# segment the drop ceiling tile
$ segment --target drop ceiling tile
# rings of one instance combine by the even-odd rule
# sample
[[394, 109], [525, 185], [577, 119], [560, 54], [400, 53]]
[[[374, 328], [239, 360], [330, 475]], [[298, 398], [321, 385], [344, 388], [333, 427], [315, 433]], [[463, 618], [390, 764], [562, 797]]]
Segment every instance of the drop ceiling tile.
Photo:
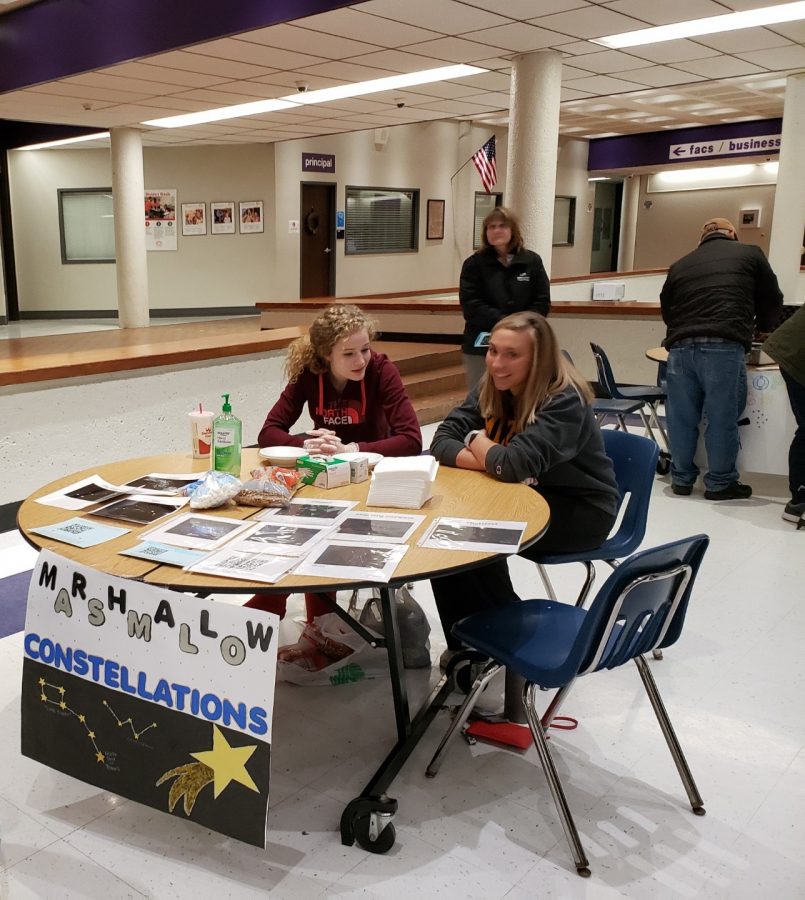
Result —
[[710, 58], [679, 63], [677, 67], [682, 71], [686, 71], [712, 79], [716, 79], [749, 74], [762, 71], [761, 67], [747, 61], [730, 56], [724, 55]]
[[617, 94], [638, 89], [642, 86], [637, 83], [607, 76], [589, 76], [585, 78], [575, 79], [568, 82], [566, 86], [572, 88], [588, 91], [600, 96], [611, 94]]
[[523, 53], [557, 46], [572, 41], [567, 36], [522, 22], [518, 22], [490, 29], [486, 29], [469, 33], [465, 36], [475, 41], [483, 42], [516, 53]]
[[156, 81], [150, 81], [133, 78], [124, 78], [97, 72], [87, 72], [68, 79], [63, 79], [61, 83], [67, 85], [75, 85], [80, 88], [87, 87], [94, 87], [123, 92], [127, 94], [144, 96], [155, 95], [167, 95], [181, 91], [183, 86], [177, 85], [163, 85]]
[[587, 55], [579, 59], [576, 63], [577, 67], [587, 72], [606, 74], [628, 70], [635, 70], [652, 66], [652, 63], [638, 58], [627, 53], [615, 50], [604, 50], [604, 51]]
[[[585, 0], [539, 0], [539, 11], [542, 16], [574, 9], [580, 9], [593, 5]], [[532, 17], [535, 11], [535, 0], [505, 0], [505, 14], [515, 19], [526, 19]], [[501, 11], [501, 4], [496, 0], [488, 0], [484, 3], [480, 0], [464, 0], [468, 5], [491, 11]]]
[[629, 48], [630, 54], [649, 61], [660, 64], [673, 64], [693, 59], [704, 58], [717, 55], [717, 52], [694, 41], [683, 39]]
[[94, 100], [109, 101], [115, 103], [121, 103], [136, 102], [153, 95], [146, 92], [138, 93], [128, 92], [97, 87], [82, 86], [71, 83], [56, 82], [33, 86], [28, 91], [35, 93], [70, 97], [80, 100]]
[[574, 88], [570, 88], [563, 86], [561, 89], [561, 102], [570, 101], [591, 96], [591, 92], [581, 90]]
[[797, 69], [805, 67], [805, 47], [791, 44], [790, 46], [766, 50], [746, 52], [738, 54], [740, 58], [749, 61], [770, 71], [780, 71], [786, 69]]
[[175, 85], [189, 87], [207, 87], [218, 83], [223, 80], [221, 76], [197, 72], [191, 72], [160, 66], [136, 62], [132, 62], [98, 70], [97, 73], [133, 79], [139, 79], [146, 82], [153, 82], [157, 84]]
[[662, 87], [679, 84], [692, 83], [705, 80], [703, 76], [693, 74], [676, 68], [658, 65], [631, 71], [624, 71], [619, 73], [620, 77], [630, 80], [636, 80], [653, 87]]
[[471, 95], [466, 97], [467, 102], [474, 103], [483, 106], [492, 107], [498, 109], [509, 109], [510, 95], [508, 92], [486, 92], [481, 94]]
[[[453, 35], [509, 23], [511, 18], [451, 0], [441, 0], [437, 3], [427, 0], [369, 0], [369, 2], [356, 5], [354, 9], [393, 20], [436, 31], [446, 35]], [[500, 8], [500, 4], [496, 4], [496, 9]]]
[[234, 60], [218, 58], [180, 50], [161, 54], [151, 57], [147, 61], [166, 68], [174, 68], [194, 72], [200, 72], [232, 79], [242, 79], [260, 76], [266, 72], [266, 67], [249, 64]]
[[[412, 45], [406, 48], [406, 52], [456, 63], [472, 63], [479, 59], [483, 59], [500, 52], [501, 48], [456, 37], [445, 37], [431, 41]], [[386, 54], [391, 51], [381, 51]]]
[[[347, 61], [334, 61], [321, 63], [308, 67], [302, 67], [298, 70], [301, 75], [308, 73], [312, 75], [335, 79], [338, 83], [349, 82], [357, 82], [381, 78], [397, 74], [397, 71], [385, 67], [381, 68]], [[433, 67], [432, 63], [429, 63], [426, 67]]]
[[561, 45], [561, 52], [567, 56], [581, 56], [591, 53], [600, 52], [602, 46], [586, 41], [574, 41]]
[[504, 74], [509, 74], [511, 69], [512, 64], [511, 59], [504, 57], [498, 57], [475, 61], [474, 65], [481, 68], [498, 72]]
[[283, 24], [248, 32], [244, 37], [253, 43], [287, 50], [307, 55], [313, 53], [317, 56], [334, 59], [338, 59], [379, 50], [385, 45], [364, 42], [338, 35]]
[[637, 19], [643, 20], [649, 25], [663, 25], [711, 16], [721, 15], [731, 11], [726, 5], [712, 0], [674, 0], [673, 4], [665, 0], [616, 0], [605, 4], [606, 8]]
[[645, 27], [645, 22], [602, 7], [591, 7], [583, 9], [560, 13], [529, 20], [534, 24], [573, 37], [586, 39], [634, 30]]
[[187, 52], [211, 57], [237, 60], [274, 69], [283, 69], [298, 68], [315, 64], [324, 60], [321, 56], [294, 52], [253, 43], [233, 38], [224, 38], [196, 46]]
[[805, 21], [797, 21], [795, 22], [783, 23], [770, 26], [764, 30], [784, 37], [796, 43], [805, 44]]
[[352, 58], [349, 62], [359, 65], [382, 67], [389, 70], [393, 73], [407, 73], [435, 68], [450, 64], [450, 60], [437, 56], [428, 56], [421, 53], [414, 54], [403, 51], [391, 50], [385, 50], [375, 53], [362, 55]]
[[381, 18], [353, 8], [347, 7], [298, 20], [295, 24], [302, 29], [336, 35], [385, 47], [399, 47], [440, 37], [442, 32], [430, 30], [400, 21], [393, 21], [386, 17]]
[[568, 64], [563, 63], [562, 68], [562, 79], [564, 83], [570, 80], [587, 76], [591, 73], [579, 67], [567, 65]]
[[282, 96], [290, 92], [288, 88], [297, 89], [299, 82], [307, 83], [310, 91], [343, 84], [345, 79], [339, 78], [326, 78], [320, 75], [313, 75], [309, 72], [298, 72], [291, 70], [290, 71], [278, 72], [252, 79], [252, 83], [277, 88], [276, 96]]
[[172, 95], [182, 99], [197, 100], [208, 104], [208, 108], [215, 108], [239, 104], [256, 99], [239, 93], [220, 90], [200, 89], [179, 93]]
[[152, 97], [147, 99], [147, 105], [155, 110], [155, 114], [149, 118], [163, 117], [169, 114], [180, 114], [186, 112], [193, 112], [210, 109], [210, 104], [206, 102], [171, 96], [172, 97]]
[[791, 43], [788, 39], [767, 29], [761, 28], [751, 28], [730, 32], [725, 32], [720, 34], [704, 35], [697, 37], [696, 42], [725, 53], [735, 53], [758, 50], [787, 45]]
[[218, 91], [241, 96], [241, 102], [247, 102], [252, 99], [273, 99], [291, 93], [286, 86], [272, 85], [257, 81], [242, 81], [228, 81], [220, 82], [214, 89]]

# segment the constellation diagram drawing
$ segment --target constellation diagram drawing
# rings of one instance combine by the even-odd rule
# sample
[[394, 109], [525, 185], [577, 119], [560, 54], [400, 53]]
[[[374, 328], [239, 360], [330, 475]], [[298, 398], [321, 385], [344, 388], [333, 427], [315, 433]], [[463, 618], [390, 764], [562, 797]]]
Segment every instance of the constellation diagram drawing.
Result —
[[103, 700], [102, 702], [104, 707], [106, 707], [117, 723], [118, 727], [129, 725], [135, 742], [139, 740], [141, 736], [151, 729], [158, 727], [156, 722], [151, 723], [139, 731], [136, 730], [131, 717], [125, 720], [121, 720], [107, 701]]
[[[92, 743], [95, 753], [96, 761], [101, 764], [105, 763], [105, 754], [100, 750], [96, 741], [96, 733], [87, 725], [86, 716], [82, 713], [78, 713], [67, 705], [66, 698], [66, 689], [67, 688], [46, 682], [44, 678], [39, 678], [38, 683], [40, 690], [40, 700], [44, 703], [53, 705], [75, 717], [84, 727], [88, 737]], [[53, 699], [48, 694], [48, 688], [57, 692], [59, 696], [59, 700]]]

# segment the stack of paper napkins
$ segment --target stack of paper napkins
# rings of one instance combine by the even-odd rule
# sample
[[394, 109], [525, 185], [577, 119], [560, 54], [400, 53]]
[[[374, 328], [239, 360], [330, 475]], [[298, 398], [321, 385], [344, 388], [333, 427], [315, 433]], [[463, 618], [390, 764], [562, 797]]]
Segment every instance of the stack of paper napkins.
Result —
[[373, 471], [367, 501], [368, 506], [418, 509], [432, 496], [433, 488], [439, 464], [433, 456], [416, 456], [414, 457], [386, 457], [379, 461]]

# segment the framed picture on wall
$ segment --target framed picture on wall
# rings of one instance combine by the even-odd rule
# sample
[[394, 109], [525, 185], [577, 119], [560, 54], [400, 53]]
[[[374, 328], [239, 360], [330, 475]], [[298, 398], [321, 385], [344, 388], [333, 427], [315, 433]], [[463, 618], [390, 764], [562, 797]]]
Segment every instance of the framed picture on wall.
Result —
[[202, 202], [181, 203], [182, 225], [182, 236], [203, 235], [207, 235], [206, 203]]
[[761, 209], [742, 209], [739, 214], [739, 220], [738, 227], [742, 229], [747, 228], [760, 228]]
[[239, 203], [239, 225], [241, 234], [250, 233], [261, 233], [264, 231], [263, 210], [263, 201], [244, 201]]
[[211, 230], [212, 234], [235, 234], [235, 205], [234, 201], [227, 201], [225, 202], [210, 202], [210, 208]]
[[431, 240], [438, 240], [444, 238], [444, 223], [445, 201], [438, 199], [427, 199], [427, 206], [426, 231], [426, 239]]

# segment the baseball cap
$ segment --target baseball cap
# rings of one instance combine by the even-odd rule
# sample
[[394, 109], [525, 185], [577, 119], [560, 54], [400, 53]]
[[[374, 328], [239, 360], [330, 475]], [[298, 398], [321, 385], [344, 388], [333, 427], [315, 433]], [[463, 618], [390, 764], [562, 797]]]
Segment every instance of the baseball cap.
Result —
[[723, 231], [725, 232], [730, 231], [735, 232], [736, 230], [733, 224], [726, 218], [716, 217], [708, 220], [703, 226], [700, 241], [710, 234]]

